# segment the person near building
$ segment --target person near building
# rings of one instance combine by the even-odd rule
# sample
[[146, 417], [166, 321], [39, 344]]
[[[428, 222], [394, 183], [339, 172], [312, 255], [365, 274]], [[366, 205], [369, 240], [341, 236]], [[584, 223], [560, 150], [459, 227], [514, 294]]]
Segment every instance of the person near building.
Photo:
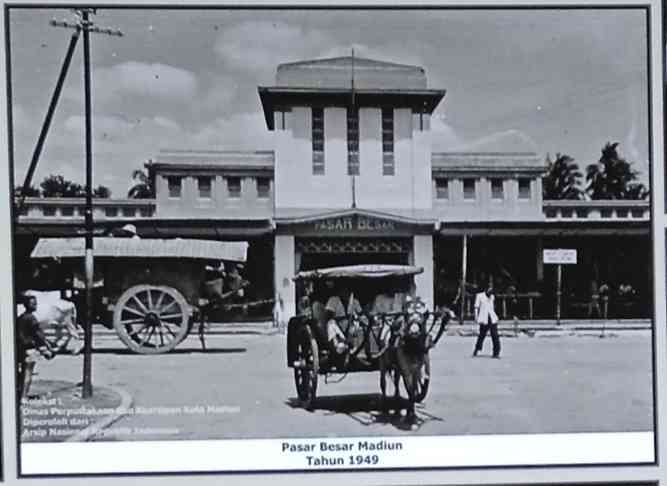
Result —
[[33, 295], [24, 295], [22, 300], [25, 310], [17, 319], [16, 325], [17, 347], [17, 356], [16, 363], [18, 368], [17, 391], [21, 400], [28, 398], [36, 363], [42, 356], [50, 360], [54, 355], [52, 348], [40, 327], [39, 321], [35, 315], [37, 308], [37, 298]]
[[501, 346], [498, 331], [498, 317], [495, 311], [495, 302], [493, 286], [490, 282], [484, 292], [480, 292], [476, 295], [474, 308], [475, 316], [475, 320], [479, 325], [479, 333], [472, 356], [476, 356], [482, 349], [486, 334], [490, 331], [493, 347], [493, 358], [500, 358]]

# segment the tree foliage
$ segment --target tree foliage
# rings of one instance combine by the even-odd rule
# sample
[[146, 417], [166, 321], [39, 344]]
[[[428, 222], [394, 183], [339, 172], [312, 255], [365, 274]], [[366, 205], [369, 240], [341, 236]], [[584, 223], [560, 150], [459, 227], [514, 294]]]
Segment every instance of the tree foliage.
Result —
[[555, 158], [552, 162], [548, 154], [546, 160], [548, 167], [548, 173], [543, 179], [543, 198], [546, 200], [558, 200], [567, 199], [572, 200], [583, 199], [582, 182], [583, 176], [577, 164], [572, 157], [565, 154], [557, 153]]
[[621, 157], [617, 149], [619, 143], [607, 142], [601, 151], [601, 156], [598, 163], [589, 165], [586, 170], [586, 194], [592, 199], [645, 199], [649, 197], [649, 192], [645, 185], [637, 181], [638, 172], [632, 168], [632, 164]]
[[93, 197], [98, 198], [106, 199], [111, 197], [111, 190], [105, 186], [101, 185], [98, 186], [98, 187], [93, 190]]
[[[33, 186], [29, 186], [26, 191], [25, 194], [26, 197], [40, 197], [41, 193], [40, 189]], [[17, 197], [21, 196], [23, 191], [23, 187], [19, 185], [15, 187], [14, 191], [14, 195]]]
[[[44, 178], [40, 185], [42, 197], [66, 197], [81, 198], [86, 196], [86, 188], [80, 184], [70, 180], [66, 179], [61, 175], [52, 175]], [[111, 193], [110, 188], [100, 185], [93, 189], [93, 197], [98, 198], [111, 198]]]
[[128, 191], [128, 198], [137, 199], [150, 199], [155, 197], [155, 192], [154, 181], [150, 174], [149, 170], [136, 169], [132, 173], [132, 182], [133, 184]]
[[62, 175], [56, 175], [52, 174], [43, 180], [40, 185], [43, 197], [85, 197], [85, 189], [79, 184], [64, 178]]

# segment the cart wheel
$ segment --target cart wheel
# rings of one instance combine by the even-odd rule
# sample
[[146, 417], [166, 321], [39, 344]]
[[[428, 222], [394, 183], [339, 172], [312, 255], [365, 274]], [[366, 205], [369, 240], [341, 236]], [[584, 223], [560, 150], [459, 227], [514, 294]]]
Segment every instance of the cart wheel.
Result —
[[422, 365], [421, 375], [420, 379], [416, 380], [415, 403], [419, 403], [423, 401], [427, 395], [430, 381], [430, 358], [428, 354], [426, 354], [423, 366]]
[[177, 346], [187, 335], [190, 328], [191, 312], [186, 300], [180, 292], [170, 287], [147, 285], [137, 285], [126, 290], [120, 297], [115, 306], [113, 317], [113, 325], [120, 339], [128, 348], [137, 353], [144, 354], [158, 354], [168, 352]]
[[297, 338], [294, 368], [294, 376], [297, 393], [303, 407], [310, 410], [316, 397], [318, 380], [319, 362], [318, 345], [309, 326], [305, 324], [299, 331]]

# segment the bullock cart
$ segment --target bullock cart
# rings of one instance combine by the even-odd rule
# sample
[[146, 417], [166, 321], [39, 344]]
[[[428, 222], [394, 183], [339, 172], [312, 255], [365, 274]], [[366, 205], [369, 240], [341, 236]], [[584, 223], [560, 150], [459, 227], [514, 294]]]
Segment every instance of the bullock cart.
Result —
[[[429, 352], [442, 336], [446, 326], [453, 314], [448, 310], [435, 312], [427, 310], [419, 298], [414, 296], [413, 276], [423, 272], [421, 267], [398, 265], [355, 265], [300, 272], [293, 278], [302, 294], [299, 299], [297, 315], [291, 318], [288, 325], [287, 348], [287, 366], [293, 369], [297, 395], [303, 407], [311, 409], [316, 398], [319, 376], [335, 373], [341, 374], [379, 371], [383, 400], [385, 396], [385, 373], [393, 376], [397, 396], [399, 380], [401, 376], [411, 405], [407, 412], [414, 414], [414, 404], [423, 400], [427, 393], [430, 380], [430, 367]], [[334, 315], [336, 297], [340, 298], [344, 315]], [[362, 306], [357, 294], [366, 305]]]
[[[158, 354], [170, 351], [186, 338], [205, 307], [210, 305], [203, 292], [207, 262], [245, 262], [248, 243], [184, 239], [146, 239], [99, 237], [94, 240], [95, 267], [94, 272], [96, 307], [102, 309], [102, 324], [113, 328], [122, 342], [132, 351], [142, 354]], [[85, 253], [84, 238], [41, 238], [30, 256], [36, 260], [59, 262], [61, 270], [72, 283], [72, 287], [81, 289], [83, 285], [83, 260]]]

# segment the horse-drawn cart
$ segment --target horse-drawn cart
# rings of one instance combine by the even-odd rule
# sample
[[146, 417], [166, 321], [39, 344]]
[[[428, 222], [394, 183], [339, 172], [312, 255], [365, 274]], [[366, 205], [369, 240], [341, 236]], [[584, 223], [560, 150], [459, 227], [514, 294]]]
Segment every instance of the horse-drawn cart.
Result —
[[[132, 351], [143, 354], [156, 354], [170, 351], [186, 338], [196, 320], [210, 302], [202, 293], [202, 285], [205, 280], [206, 262], [242, 262], [246, 260], [247, 242], [228, 242], [182, 239], [144, 239], [99, 237], [94, 240], [95, 268], [95, 287], [96, 306], [102, 306], [105, 324], [112, 324], [120, 340]], [[83, 238], [44, 238], [39, 240], [31, 255], [33, 259], [59, 262], [61, 274], [65, 275], [72, 283], [72, 288], [82, 288], [83, 258], [85, 254]]]
[[[304, 293], [299, 302], [299, 313], [289, 321], [287, 341], [287, 365], [293, 369], [297, 394], [304, 408], [312, 408], [316, 398], [319, 374], [379, 371], [383, 399], [386, 391], [385, 374], [393, 375], [395, 391], [398, 395], [398, 381], [401, 376], [411, 404], [408, 413], [414, 414], [414, 404], [423, 400], [427, 393], [430, 380], [430, 367], [429, 352], [442, 336], [452, 315], [451, 311], [435, 312], [429, 311], [419, 298], [410, 296], [414, 289], [413, 276], [424, 271], [420, 267], [397, 265], [355, 265], [300, 272], [294, 278]], [[340, 301], [347, 301], [347, 307], [342, 314], [335, 312], [336, 292], [346, 295]], [[368, 304], [363, 309], [356, 297], [363, 294]], [[326, 282], [329, 288], [319, 293], [314, 287]], [[340, 338], [338, 343], [334, 338], [337, 334]]]

